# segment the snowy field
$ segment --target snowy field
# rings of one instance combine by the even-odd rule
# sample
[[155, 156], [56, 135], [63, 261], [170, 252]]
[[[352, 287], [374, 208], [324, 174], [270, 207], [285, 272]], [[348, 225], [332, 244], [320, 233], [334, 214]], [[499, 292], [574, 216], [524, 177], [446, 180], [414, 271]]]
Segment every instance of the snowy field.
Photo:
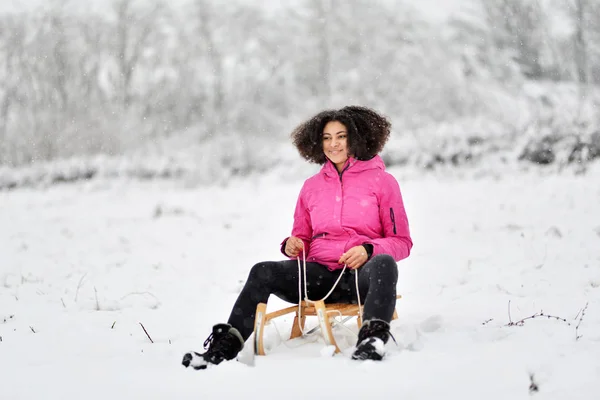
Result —
[[[0, 193], [0, 400], [49, 399], [417, 399], [598, 399], [600, 395], [600, 169], [597, 164], [587, 175], [526, 173], [465, 178], [437, 175], [403, 177], [402, 170], [392, 170], [401, 183], [415, 244], [410, 258], [400, 263], [398, 318], [392, 325], [397, 344], [390, 342], [385, 362], [354, 362], [348, 357], [355, 339], [342, 329], [336, 335], [346, 354], [328, 357], [319, 336], [284, 343], [279, 338], [289, 334], [291, 319], [280, 319], [267, 328], [268, 357], [255, 357], [253, 366], [234, 361], [201, 372], [181, 367], [182, 354], [191, 350], [200, 351], [213, 323], [224, 322], [251, 266], [261, 260], [280, 259], [279, 243], [291, 230], [293, 206], [302, 181], [281, 184], [272, 179], [241, 181], [231, 187], [187, 188], [171, 183], [98, 182]], [[565, 320], [543, 318], [527, 319], [522, 327], [508, 324], [540, 312]], [[272, 298], [270, 310], [286, 305]], [[539, 390], [530, 393], [531, 375]], [[355, 322], [346, 325], [356, 332]], [[582, 319], [580, 312], [588, 304]]]

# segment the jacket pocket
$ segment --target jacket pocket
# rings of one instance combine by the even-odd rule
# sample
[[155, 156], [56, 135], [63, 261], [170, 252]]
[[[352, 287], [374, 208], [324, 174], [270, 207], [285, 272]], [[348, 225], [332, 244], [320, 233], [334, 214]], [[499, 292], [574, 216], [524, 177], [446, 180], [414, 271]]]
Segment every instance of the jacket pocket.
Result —
[[393, 233], [396, 234], [397, 234], [395, 221], [395, 217], [393, 208], [390, 208], [390, 218], [392, 223], [393, 229]]

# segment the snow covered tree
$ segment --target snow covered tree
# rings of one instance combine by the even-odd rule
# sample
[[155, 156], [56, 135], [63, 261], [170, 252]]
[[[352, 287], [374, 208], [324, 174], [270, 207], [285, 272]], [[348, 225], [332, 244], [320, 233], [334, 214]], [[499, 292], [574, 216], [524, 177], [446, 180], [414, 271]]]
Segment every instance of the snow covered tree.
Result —
[[141, 75], [141, 79], [146, 78], [144, 68], [145, 58], [154, 56], [152, 49], [161, 45], [163, 39], [159, 19], [165, 11], [163, 3], [158, 0], [154, 0], [149, 6], [146, 1], [143, 6], [135, 0], [113, 0], [113, 6], [114, 18], [113, 23], [114, 34], [108, 44], [116, 70], [109, 76], [115, 93], [124, 110], [128, 109], [132, 104], [135, 96], [142, 93], [134, 88], [136, 74]]
[[459, 36], [459, 40], [473, 47], [474, 52], [471, 61], [480, 62], [487, 67], [494, 77], [501, 80], [509, 80], [514, 78], [515, 74], [522, 75], [532, 79], [541, 79], [547, 76], [546, 69], [552, 65], [548, 55], [550, 51], [548, 46], [549, 34], [546, 28], [548, 16], [538, 0], [474, 0], [463, 12], [453, 19], [452, 24]]
[[25, 36], [25, 28], [23, 20], [4, 15], [0, 17], [0, 61], [0, 104], [0, 165], [6, 163], [13, 163], [13, 157], [9, 157], [9, 153], [15, 152], [11, 145], [13, 140], [9, 136], [9, 128], [14, 114], [13, 109], [18, 107], [19, 97], [19, 82], [22, 78], [25, 66], [23, 61], [24, 53], [23, 49]]

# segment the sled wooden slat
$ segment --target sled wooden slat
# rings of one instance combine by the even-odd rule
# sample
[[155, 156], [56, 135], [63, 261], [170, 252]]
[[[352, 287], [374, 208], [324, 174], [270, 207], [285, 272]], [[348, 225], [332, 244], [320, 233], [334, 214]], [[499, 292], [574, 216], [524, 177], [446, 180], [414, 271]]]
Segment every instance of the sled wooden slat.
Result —
[[[269, 313], [266, 312], [267, 307], [267, 303], [259, 303], [256, 310], [254, 329], [254, 341], [255, 353], [258, 355], [266, 355], [263, 342], [264, 328], [271, 320], [292, 313], [296, 314], [293, 322], [290, 339], [292, 339], [302, 336], [302, 332], [299, 325], [304, 329], [307, 316], [316, 316], [323, 336], [327, 344], [335, 346], [335, 353], [340, 352], [332, 332], [332, 321], [330, 318], [330, 314], [345, 316], [356, 316], [358, 328], [362, 327], [362, 322], [359, 313], [359, 308], [357, 304], [334, 303], [326, 304], [322, 301], [308, 303], [303, 301], [300, 303], [301, 313], [301, 320], [299, 321], [298, 305], [291, 306], [286, 308]], [[392, 318], [394, 320], [398, 318], [397, 312], [395, 309]], [[397, 295], [396, 299], [400, 299], [402, 295]]]

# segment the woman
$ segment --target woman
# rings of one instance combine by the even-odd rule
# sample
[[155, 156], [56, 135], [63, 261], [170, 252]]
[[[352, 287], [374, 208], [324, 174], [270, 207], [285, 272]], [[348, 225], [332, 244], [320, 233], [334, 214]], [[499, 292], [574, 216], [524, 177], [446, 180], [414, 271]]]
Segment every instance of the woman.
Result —
[[298, 258], [306, 263], [306, 291], [309, 299], [322, 299], [334, 285], [344, 267], [343, 275], [326, 302], [356, 303], [357, 299], [354, 270], [358, 270], [359, 299], [364, 299], [363, 322], [352, 358], [381, 360], [384, 354], [383, 349], [390, 336], [390, 323], [395, 308], [398, 271], [396, 262], [409, 256], [412, 245], [408, 223], [399, 186], [394, 177], [385, 171], [385, 166], [379, 155], [389, 137], [391, 125], [388, 120], [371, 109], [355, 106], [349, 106], [341, 109], [324, 111], [297, 127], [292, 134], [293, 142], [302, 157], [311, 162], [324, 165], [319, 173], [306, 180], [300, 192], [295, 209], [292, 235], [282, 242], [281, 251], [290, 260], [261, 262], [253, 266], [243, 289], [234, 305], [227, 324], [217, 324], [204, 344], [209, 349], [202, 354], [192, 352], [185, 355], [182, 364], [198, 369], [235, 358], [253, 331], [257, 303], [266, 302], [271, 293], [291, 303], [299, 303], [298, 278]]

